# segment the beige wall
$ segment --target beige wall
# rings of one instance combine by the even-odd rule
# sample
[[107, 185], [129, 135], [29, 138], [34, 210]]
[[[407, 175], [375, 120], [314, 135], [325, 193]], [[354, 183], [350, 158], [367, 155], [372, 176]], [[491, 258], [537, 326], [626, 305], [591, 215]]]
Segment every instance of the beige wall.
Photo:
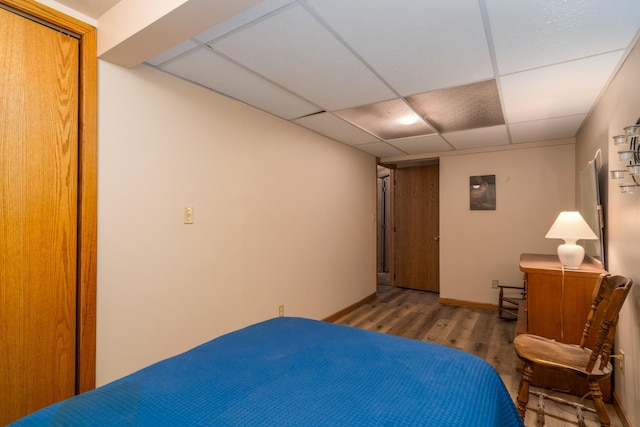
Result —
[[[375, 199], [376, 169], [374, 157], [333, 141], [232, 100], [142, 65], [130, 70], [99, 61], [99, 165], [97, 377], [99, 385], [239, 327], [276, 316], [278, 305], [285, 304], [285, 314], [319, 319], [329, 315], [375, 292]], [[194, 225], [183, 225], [183, 207], [194, 206]]]
[[619, 181], [608, 179], [608, 169], [619, 169], [621, 164], [617, 155], [618, 148], [610, 142], [612, 136], [623, 133], [624, 127], [635, 123], [640, 115], [640, 45], [637, 44], [590, 116], [577, 138], [578, 143], [577, 159], [588, 158], [594, 150], [600, 147], [608, 158], [608, 163], [604, 166], [601, 179], [608, 189], [605, 210], [607, 268], [612, 274], [623, 274], [631, 277], [636, 283], [621, 313], [615, 345], [615, 351], [623, 350], [625, 354], [625, 369], [623, 374], [616, 363], [615, 378], [615, 392], [633, 425], [640, 426], [640, 339], [640, 192], [633, 194], [620, 194], [618, 187]]
[[[518, 266], [520, 253], [556, 253], [556, 248], [562, 241], [545, 239], [544, 236], [560, 211], [574, 209], [575, 168], [574, 163], [574, 140], [568, 140], [563, 145], [502, 151], [477, 154], [447, 156], [440, 159], [440, 298], [493, 304], [497, 304], [498, 291], [492, 288], [492, 280], [497, 279], [502, 284], [522, 284], [522, 275]], [[476, 175], [496, 175], [496, 211], [471, 211], [469, 207], [469, 177]]]
[[97, 28], [97, 21], [71, 8], [61, 4], [54, 0], [34, 0], [41, 4], [56, 10], [69, 16], [82, 21], [91, 25]]

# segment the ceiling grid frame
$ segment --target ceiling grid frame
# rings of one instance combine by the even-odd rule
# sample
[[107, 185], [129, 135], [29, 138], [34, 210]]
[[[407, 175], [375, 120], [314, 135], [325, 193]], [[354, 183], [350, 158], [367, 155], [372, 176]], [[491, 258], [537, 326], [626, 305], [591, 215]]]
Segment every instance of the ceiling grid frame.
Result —
[[[522, 0], [405, 0], [401, 9], [386, 1], [356, 0], [263, 0], [246, 7], [225, 21], [211, 16], [212, 26], [181, 41], [187, 45], [174, 54], [170, 49], [143, 60], [151, 66], [189, 81], [194, 81], [172, 69], [171, 64], [189, 57], [201, 46], [213, 46], [215, 55], [247, 72], [242, 75], [220, 75], [221, 87], [246, 84], [264, 88], [270, 94], [274, 86], [287, 94], [250, 97], [194, 82], [333, 139], [377, 156], [382, 152], [391, 157], [433, 156], [445, 151], [491, 149], [507, 143], [511, 145], [529, 144], [532, 137], [542, 144], [573, 138], [628, 54], [640, 36], [640, 2], [633, 0], [568, 0], [561, 3], [530, 4]], [[419, 114], [407, 100], [408, 96], [471, 84], [489, 79], [496, 80], [498, 96], [505, 123], [503, 128], [477, 128], [452, 132], [438, 132], [435, 136], [381, 140], [368, 131], [344, 121], [330, 104], [346, 108], [360, 107], [397, 98]], [[328, 45], [320, 41], [316, 51], [304, 51], [300, 45], [281, 57], [287, 61], [281, 68], [293, 67], [314, 72], [288, 80], [280, 77], [272, 63], [277, 57], [263, 56], [265, 64], [239, 60], [238, 52], [217, 48], [225, 40], [251, 36], [252, 28], [275, 22], [282, 24], [264, 26], [264, 36], [277, 42], [304, 43], [312, 29], [298, 26], [291, 18], [305, 15], [326, 33], [320, 40], [334, 40]], [[97, 18], [126, 0], [92, 0], [91, 4], [83, 3], [81, 12]], [[341, 87], [353, 92], [366, 91], [374, 96], [355, 96], [351, 102]], [[184, 0], [192, 14], [201, 0]], [[61, 4], [78, 7], [79, 0], [56, 0]], [[330, 44], [342, 49], [337, 63]], [[343, 69], [349, 63], [361, 64], [351, 71]], [[327, 70], [315, 75], [314, 63]], [[238, 47], [255, 44], [247, 38]], [[386, 88], [377, 94], [371, 84]], [[269, 49], [276, 51], [287, 47], [270, 45]], [[294, 9], [299, 11], [286, 17], [283, 13]], [[217, 69], [199, 71], [220, 74]], [[468, 44], [481, 48], [469, 51]], [[326, 103], [330, 98], [343, 101]], [[305, 55], [294, 56], [296, 49]], [[471, 140], [474, 147], [464, 148]], [[202, 23], [201, 15], [193, 19]], [[439, 83], [429, 81], [433, 75]], [[105, 57], [113, 62], [112, 54]]]

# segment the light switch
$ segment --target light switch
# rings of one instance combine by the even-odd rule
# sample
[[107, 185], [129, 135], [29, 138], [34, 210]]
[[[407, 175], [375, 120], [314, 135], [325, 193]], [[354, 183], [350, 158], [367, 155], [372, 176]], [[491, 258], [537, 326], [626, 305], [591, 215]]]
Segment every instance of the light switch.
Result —
[[188, 206], [184, 208], [184, 224], [193, 224], [193, 207], [189, 206]]

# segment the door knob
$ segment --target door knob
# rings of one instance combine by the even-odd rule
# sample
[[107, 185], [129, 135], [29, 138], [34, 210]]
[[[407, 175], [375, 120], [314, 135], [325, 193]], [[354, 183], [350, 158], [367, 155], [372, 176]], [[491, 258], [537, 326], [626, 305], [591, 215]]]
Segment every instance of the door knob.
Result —
[[438, 235], [434, 237], [434, 240], [439, 241], [440, 237], [439, 235]]

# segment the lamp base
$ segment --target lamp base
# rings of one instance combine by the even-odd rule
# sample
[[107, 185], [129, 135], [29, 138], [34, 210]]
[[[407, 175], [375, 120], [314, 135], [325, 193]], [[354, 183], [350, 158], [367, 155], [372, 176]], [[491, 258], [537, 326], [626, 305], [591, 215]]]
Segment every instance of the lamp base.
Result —
[[584, 258], [585, 252], [583, 247], [574, 243], [566, 243], [558, 246], [557, 250], [560, 261], [566, 269], [579, 269], [580, 265], [581, 265]]

